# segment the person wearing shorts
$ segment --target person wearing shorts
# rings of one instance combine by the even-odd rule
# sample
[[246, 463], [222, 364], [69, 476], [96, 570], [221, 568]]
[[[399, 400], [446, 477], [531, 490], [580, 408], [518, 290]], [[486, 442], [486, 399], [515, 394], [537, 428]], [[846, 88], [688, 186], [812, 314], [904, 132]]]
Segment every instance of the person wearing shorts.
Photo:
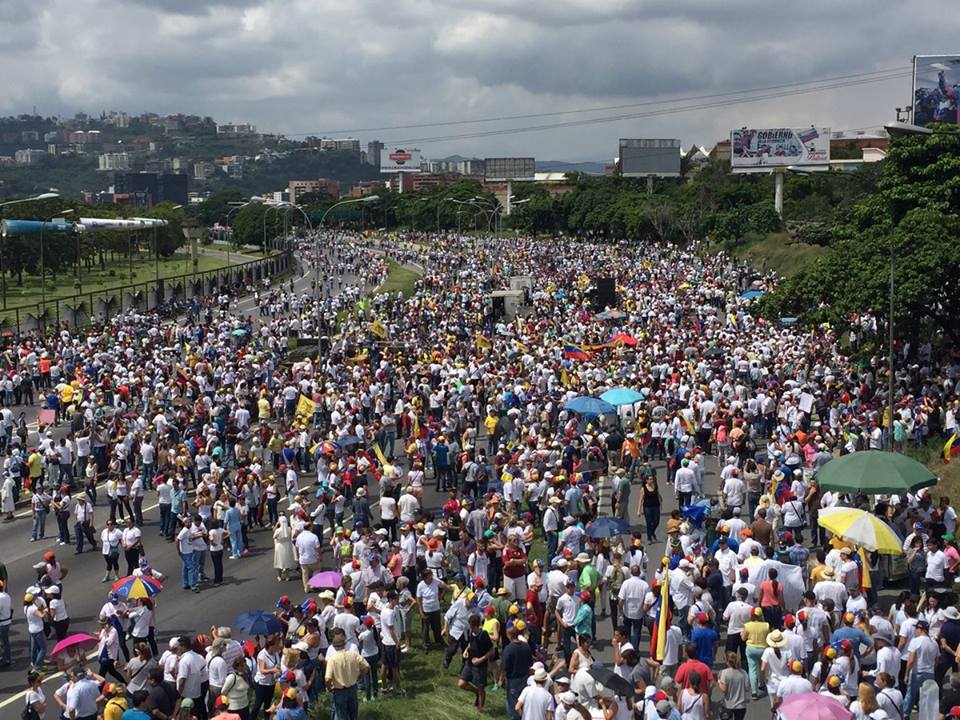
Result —
[[466, 648], [463, 652], [464, 663], [460, 673], [458, 684], [459, 688], [475, 694], [475, 706], [482, 710], [484, 706], [485, 701], [489, 662], [494, 657], [495, 647], [488, 633], [482, 629], [480, 615], [472, 614], [468, 619], [469, 629]]

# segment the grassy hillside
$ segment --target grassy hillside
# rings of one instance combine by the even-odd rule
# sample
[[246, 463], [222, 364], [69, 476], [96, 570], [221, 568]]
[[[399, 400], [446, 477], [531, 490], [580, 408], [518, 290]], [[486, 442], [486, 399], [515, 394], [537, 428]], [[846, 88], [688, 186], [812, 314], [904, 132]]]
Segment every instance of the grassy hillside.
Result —
[[799, 271], [802, 267], [828, 252], [827, 247], [816, 245], [810, 245], [792, 240], [787, 233], [771, 233], [765, 239], [754, 242], [749, 242], [736, 248], [734, 252], [735, 256], [742, 259], [751, 259], [757, 268], [763, 270], [771, 269], [783, 276], [788, 277]]

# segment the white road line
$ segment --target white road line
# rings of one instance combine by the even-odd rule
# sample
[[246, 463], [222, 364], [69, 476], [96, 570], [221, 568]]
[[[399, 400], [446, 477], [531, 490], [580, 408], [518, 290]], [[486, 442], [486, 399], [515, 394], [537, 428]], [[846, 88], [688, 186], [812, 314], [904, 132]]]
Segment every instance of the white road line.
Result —
[[[0, 702], [0, 708], [3, 708], [13, 703], [26, 697], [27, 690], [24, 690]], [[49, 675], [45, 675], [42, 680], [42, 683], [46, 683], [64, 676], [63, 671], [59, 671]], [[86, 658], [86, 662], [90, 662], [95, 656], [95, 651], [88, 654]], [[145, 512], [158, 508], [159, 504], [155, 504], [142, 510]], [[329, 535], [331, 529], [327, 526], [323, 531], [323, 536]], [[379, 500], [371, 504], [371, 508], [379, 506], [380, 502]], [[286, 502], [288, 498], [284, 497], [280, 499], [280, 503]]]

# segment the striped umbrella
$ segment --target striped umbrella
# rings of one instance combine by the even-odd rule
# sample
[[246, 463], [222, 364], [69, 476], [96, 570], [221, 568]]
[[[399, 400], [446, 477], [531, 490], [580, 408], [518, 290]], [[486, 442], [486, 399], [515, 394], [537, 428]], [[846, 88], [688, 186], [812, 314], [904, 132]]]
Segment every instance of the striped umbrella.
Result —
[[139, 599], [152, 597], [162, 591], [162, 584], [154, 578], [147, 576], [132, 575], [116, 581], [112, 586], [113, 591], [117, 593], [121, 598], [128, 599]]

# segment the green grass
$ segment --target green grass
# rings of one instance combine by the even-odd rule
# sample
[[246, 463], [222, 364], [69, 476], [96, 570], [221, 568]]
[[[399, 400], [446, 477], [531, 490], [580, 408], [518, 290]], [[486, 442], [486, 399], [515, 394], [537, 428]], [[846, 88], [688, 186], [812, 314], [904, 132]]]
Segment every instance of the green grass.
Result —
[[[454, 658], [449, 669], [442, 669], [443, 649], [438, 649], [425, 653], [420, 648], [421, 629], [418, 618], [414, 617], [412, 635], [415, 648], [401, 656], [401, 684], [406, 693], [402, 698], [389, 694], [381, 694], [380, 698], [371, 703], [359, 705], [359, 720], [396, 720], [400, 718], [419, 718], [423, 720], [486, 720], [506, 718], [503, 690], [493, 691], [489, 689], [494, 677], [490, 674], [484, 711], [477, 710], [473, 704], [475, 696], [471, 693], [457, 688], [458, 673], [461, 667], [461, 659]], [[311, 717], [315, 720], [327, 720], [330, 716], [330, 695], [325, 693], [319, 697], [317, 707], [311, 710]], [[358, 687], [358, 701], [366, 695]]]
[[960, 496], [960, 458], [955, 458], [948, 464], [943, 462], [942, 451], [947, 437], [938, 437], [929, 439], [928, 444], [919, 448], [905, 448], [905, 454], [927, 466], [930, 471], [939, 478], [939, 484], [932, 489], [935, 495], [945, 495], [950, 497], [952, 502], [956, 503], [956, 498]]
[[756, 267], [768, 270], [772, 270], [785, 277], [789, 277], [797, 272], [803, 267], [827, 252], [827, 248], [793, 241], [787, 233], [771, 233], [764, 239], [737, 247], [734, 252], [735, 256], [741, 259], [751, 259]]
[[[76, 288], [74, 272], [70, 271], [58, 273], [55, 281], [48, 273], [46, 277], [46, 300], [51, 301], [58, 298], [66, 298], [80, 294], [97, 293], [132, 284], [152, 282], [156, 278], [157, 267], [153, 258], [140, 258], [133, 261], [132, 265], [126, 260], [117, 260], [106, 263], [102, 270], [98, 263], [91, 271], [83, 270], [81, 274], [81, 288]], [[35, 304], [43, 300], [40, 277], [24, 273], [22, 285], [16, 285], [16, 278], [7, 277], [7, 308]], [[178, 253], [168, 258], [161, 258], [159, 264], [159, 277], [163, 279], [190, 274], [192, 269], [190, 256], [185, 253]], [[201, 272], [226, 267], [226, 258], [200, 254], [198, 258], [197, 272]], [[247, 257], [238, 257], [236, 264], [247, 261]], [[131, 266], [133, 274], [131, 279]]]
[[388, 273], [383, 283], [379, 286], [375, 292], [377, 294], [386, 292], [393, 293], [400, 291], [405, 298], [411, 296], [414, 291], [414, 286], [420, 275], [415, 271], [401, 265], [392, 260], [388, 260]]

